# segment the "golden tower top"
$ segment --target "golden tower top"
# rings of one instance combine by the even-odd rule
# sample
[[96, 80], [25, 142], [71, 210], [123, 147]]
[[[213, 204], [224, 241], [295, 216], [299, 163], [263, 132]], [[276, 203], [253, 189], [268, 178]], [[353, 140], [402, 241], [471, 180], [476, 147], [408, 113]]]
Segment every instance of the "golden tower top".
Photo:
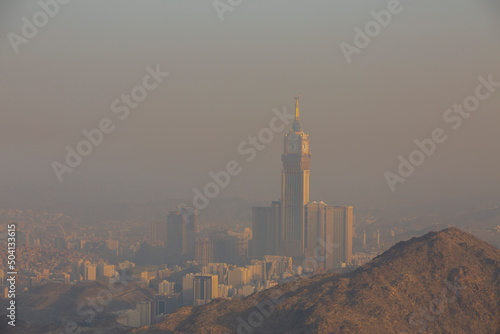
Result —
[[301, 124], [299, 118], [299, 100], [301, 96], [300, 94], [296, 95], [294, 93], [294, 99], [296, 100], [295, 111], [296, 112], [295, 119], [292, 126], [293, 130], [297, 132], [301, 131]]
[[295, 106], [296, 110], [296, 114], [295, 119], [298, 120], [299, 120], [299, 100], [301, 96], [300, 94], [296, 95], [294, 93], [294, 99], [296, 100], [296, 104]]

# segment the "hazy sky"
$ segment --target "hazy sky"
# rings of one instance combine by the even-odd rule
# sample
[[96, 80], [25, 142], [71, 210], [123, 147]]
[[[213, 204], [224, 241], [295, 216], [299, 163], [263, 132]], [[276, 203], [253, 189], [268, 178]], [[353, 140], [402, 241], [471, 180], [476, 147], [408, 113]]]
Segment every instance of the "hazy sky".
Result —
[[[240, 143], [269, 124], [273, 108], [293, 110], [293, 93], [301, 92], [301, 121], [311, 140], [311, 199], [336, 203], [372, 205], [404, 205], [451, 198], [468, 194], [499, 193], [500, 89], [454, 131], [442, 118], [446, 110], [475, 92], [479, 77], [491, 74], [500, 82], [500, 5], [498, 1], [432, 0], [402, 1], [402, 13], [393, 16], [391, 23], [347, 64], [339, 45], [342, 41], [353, 45], [355, 25], [363, 28], [373, 18], [369, 11], [386, 9], [388, 1], [353, 1], [245, 0], [220, 20], [211, 1], [123, 0], [74, 0], [65, 5], [27, 44], [21, 44], [16, 55], [7, 36], [11, 32], [21, 35], [24, 15], [29, 21], [41, 8], [36, 1], [2, 1], [0, 10], [0, 206], [58, 201], [127, 200], [141, 201], [192, 196], [192, 187], [202, 188], [209, 179], [208, 172], [222, 170], [230, 159], [241, 162], [243, 170], [219, 196], [269, 200], [279, 199], [283, 131], [250, 163], [236, 151]], [[416, 147], [413, 140], [428, 138], [434, 128], [443, 128], [449, 137], [393, 194], [388, 188], [383, 172], [397, 172], [399, 154], [407, 157]], [[54, 161], [64, 162], [67, 144], [74, 148], [84, 137], [80, 131], [96, 128], [103, 117], [111, 119], [116, 129], [60, 183], [50, 165]], [[156, 67], [171, 74], [123, 121], [111, 110], [110, 103], [143, 82], [147, 66]]]

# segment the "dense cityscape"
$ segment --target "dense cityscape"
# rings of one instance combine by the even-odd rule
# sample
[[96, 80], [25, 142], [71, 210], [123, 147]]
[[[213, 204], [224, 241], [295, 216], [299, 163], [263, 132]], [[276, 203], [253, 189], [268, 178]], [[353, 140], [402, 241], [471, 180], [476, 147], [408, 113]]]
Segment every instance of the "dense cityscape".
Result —
[[500, 1], [305, 1], [301, 0], [271, 1], [217, 0], [205, 1], [16, 0], [0, 2], [0, 156], [0, 334], [302, 334], [455, 333], [500, 334], [500, 186], [498, 145], [500, 141], [500, 38]]
[[[104, 222], [98, 227], [83, 227], [62, 214], [36, 214], [31, 211], [1, 211], [0, 218], [19, 221], [17, 228], [19, 274], [18, 289], [29, 294], [31, 288], [48, 283], [73, 284], [97, 281], [108, 284], [125, 275], [140, 287], [149, 290], [152, 297], [136, 304], [135, 308], [116, 312], [116, 322], [125, 326], [138, 327], [154, 324], [180, 307], [190, 305], [201, 306], [217, 298], [242, 298], [285, 282], [295, 277], [351, 269], [368, 261], [380, 250], [380, 230], [376, 236], [376, 244], [371, 253], [366, 250], [366, 230], [362, 234], [362, 248], [352, 255], [354, 209], [349, 206], [330, 206], [322, 202], [309, 201], [309, 166], [311, 159], [308, 136], [302, 131], [299, 116], [299, 98], [296, 96], [296, 113], [294, 123], [284, 140], [282, 201], [274, 201], [270, 207], [252, 207], [252, 226], [233, 229], [214, 226], [198, 226], [197, 221], [197, 210], [182, 203], [164, 219], [141, 224], [135, 223]], [[0, 274], [4, 286], [8, 269], [2, 267]], [[6, 285], [3, 290], [5, 299], [9, 293]], [[298, 234], [290, 233], [298, 230]]]

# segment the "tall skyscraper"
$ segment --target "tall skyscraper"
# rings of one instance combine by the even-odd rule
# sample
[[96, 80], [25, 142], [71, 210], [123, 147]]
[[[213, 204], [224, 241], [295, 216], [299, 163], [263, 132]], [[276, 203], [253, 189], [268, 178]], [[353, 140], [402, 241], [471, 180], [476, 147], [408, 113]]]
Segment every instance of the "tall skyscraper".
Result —
[[304, 255], [304, 210], [305, 206], [309, 201], [309, 182], [311, 155], [309, 149], [309, 136], [303, 131], [299, 118], [299, 96], [295, 96], [296, 104], [295, 108], [296, 112], [295, 119], [289, 131], [284, 140], [284, 153], [282, 156], [283, 169], [282, 169], [281, 224], [279, 231], [280, 237], [280, 253], [290, 256], [299, 257]]
[[336, 269], [352, 261], [352, 238], [353, 206], [332, 206], [328, 205], [323, 202], [311, 202], [306, 205], [305, 237], [305, 256], [317, 259], [321, 268], [326, 269]]
[[197, 216], [194, 209], [187, 207], [181, 206], [179, 209], [180, 214], [183, 216], [184, 223], [186, 226], [186, 243], [185, 252], [189, 258], [194, 259], [195, 257], [196, 247], [197, 231], [196, 220]]
[[327, 257], [333, 254], [327, 254], [326, 247], [323, 246], [332, 241], [333, 233], [333, 217], [331, 213], [331, 208], [323, 202], [313, 202], [307, 204], [305, 208], [305, 255], [309, 257], [321, 258], [320, 265], [323, 269], [327, 269], [327, 265], [326, 263]]
[[339, 245], [339, 252], [334, 252], [333, 263], [335, 268], [339, 263], [348, 264], [352, 262], [352, 249], [353, 227], [354, 216], [353, 214], [353, 206], [333, 206], [333, 243]]
[[197, 239], [195, 247], [196, 247], [195, 255], [195, 259], [198, 264], [204, 266], [208, 265], [209, 263], [213, 262], [213, 243], [211, 239], [207, 237], [203, 237]]
[[265, 255], [277, 255], [277, 246], [279, 243], [279, 237], [278, 228], [281, 223], [281, 206], [279, 201], [273, 201], [271, 207], [253, 207], [252, 212], [252, 217], [253, 239], [251, 248], [253, 258], [261, 258]]
[[253, 234], [252, 247], [252, 254], [253, 258], [276, 254], [301, 260], [305, 257], [321, 258], [319, 265], [324, 269], [334, 269], [352, 261], [353, 210], [352, 206], [331, 206], [321, 202], [309, 202], [309, 182], [311, 157], [309, 143], [309, 137], [302, 129], [299, 117], [299, 96], [295, 96], [295, 119], [284, 139], [284, 152], [282, 156], [283, 167], [282, 172], [281, 202], [273, 202], [270, 207], [254, 207], [252, 211]]
[[167, 218], [166, 245], [165, 245], [170, 254], [178, 256], [181, 255], [186, 255], [190, 259], [195, 259], [196, 235], [196, 214], [190, 208], [184, 207], [180, 207], [179, 211], [171, 211]]
[[179, 212], [175, 211], [171, 211], [167, 218], [167, 246], [166, 244], [167, 249], [171, 255], [178, 255], [185, 254], [186, 250], [186, 225], [184, 221], [183, 216]]

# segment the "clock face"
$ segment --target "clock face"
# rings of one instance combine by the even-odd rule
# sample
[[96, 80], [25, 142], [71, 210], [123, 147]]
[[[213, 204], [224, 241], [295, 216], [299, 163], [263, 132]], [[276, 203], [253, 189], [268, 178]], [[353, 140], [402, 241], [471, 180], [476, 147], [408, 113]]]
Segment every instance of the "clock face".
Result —
[[302, 151], [305, 153], [307, 153], [309, 148], [309, 146], [308, 142], [303, 142], [302, 145]]
[[293, 153], [298, 151], [299, 147], [298, 142], [293, 141], [289, 141], [288, 144], [288, 151]]

